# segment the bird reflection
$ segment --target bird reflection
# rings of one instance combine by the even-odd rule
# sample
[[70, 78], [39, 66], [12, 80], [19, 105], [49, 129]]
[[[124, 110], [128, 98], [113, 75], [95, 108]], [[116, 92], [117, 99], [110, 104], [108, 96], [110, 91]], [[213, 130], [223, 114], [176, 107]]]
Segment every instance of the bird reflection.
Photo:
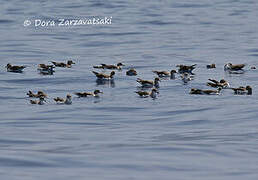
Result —
[[53, 72], [42, 72], [44, 71], [38, 73], [41, 75], [53, 75], [55, 73]]
[[102, 85], [107, 85], [113, 88], [115, 87], [115, 83], [113, 79], [109, 80], [103, 79], [97, 79], [96, 82], [97, 86]]

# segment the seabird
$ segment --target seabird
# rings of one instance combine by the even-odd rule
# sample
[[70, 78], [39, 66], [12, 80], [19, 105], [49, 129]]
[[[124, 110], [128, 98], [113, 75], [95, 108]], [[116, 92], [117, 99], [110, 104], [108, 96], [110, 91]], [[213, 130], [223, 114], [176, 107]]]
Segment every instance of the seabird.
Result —
[[79, 92], [73, 93], [79, 97], [89, 97], [87, 96], [99, 97], [99, 93], [103, 93], [103, 92], [99, 90], [95, 90], [94, 92]]
[[113, 79], [113, 77], [115, 74], [115, 73], [113, 70], [110, 74], [110, 75], [105, 74], [96, 72], [95, 71], [91, 71], [96, 75], [97, 78], [103, 80], [101, 79], [105, 80], [104, 79], [110, 80], [108, 79]]
[[212, 82], [207, 82], [206, 85], [212, 87], [216, 88], [220, 87], [224, 89], [227, 88], [231, 87], [230, 86], [228, 82], [224, 79], [222, 79], [219, 81], [212, 79], [207, 79]]
[[9, 63], [4, 67], [6, 67], [8, 72], [22, 73], [24, 68], [28, 67], [26, 66], [14, 66]]
[[231, 88], [234, 92], [234, 94], [242, 95], [246, 94], [247, 95], [252, 95], [252, 90], [251, 86], [247, 86], [245, 87], [241, 86], [237, 88]]
[[38, 91], [35, 95], [32, 91], [28, 91], [27, 95], [30, 97], [37, 98], [43, 97], [46, 98], [47, 96], [47, 94], [42, 91]]
[[64, 67], [71, 68], [73, 63], [74, 64], [75, 64], [72, 60], [68, 60], [67, 63], [60, 62], [50, 61], [57, 67]]
[[156, 74], [161, 78], [168, 77], [170, 77], [172, 79], [176, 78], [175, 77], [175, 73], [177, 73], [176, 70], [171, 70], [170, 72], [166, 71], [151, 71]]
[[210, 64], [206, 66], [208, 70], [209, 69], [216, 68], [216, 65], [214, 64]]
[[193, 88], [191, 89], [190, 94], [206, 95], [218, 95], [222, 89], [220, 86], [217, 90], [205, 90]]
[[31, 105], [32, 104], [36, 104], [41, 105], [46, 104], [43, 102], [46, 102], [43, 96], [39, 97], [39, 100], [30, 100]]
[[58, 97], [53, 99], [55, 100], [53, 101], [55, 101], [60, 104], [66, 104], [68, 105], [72, 104], [72, 96], [69, 94], [67, 94], [66, 99]]
[[136, 92], [139, 96], [144, 97], [149, 97], [156, 98], [157, 94], [159, 93], [157, 89], [153, 88], [150, 92], [144, 91], [135, 91], [135, 94]]
[[115, 65], [109, 64], [111, 65], [107, 64], [102, 64], [97, 66], [93, 66], [93, 68], [104, 69], [109, 69], [116, 70], [114, 69], [121, 70], [121, 66], [124, 66], [124, 64], [120, 62]]
[[143, 88], [152, 88], [154, 86], [157, 88], [159, 88], [159, 84], [160, 80], [159, 78], [155, 78], [154, 81], [148, 80], [144, 80], [139, 78], [138, 77], [136, 81], [141, 84]]
[[126, 72], [126, 75], [129, 76], [136, 76], [137, 75], [137, 71], [133, 68], [132, 68]]
[[185, 72], [180, 76], [183, 82], [186, 83], [187, 83], [193, 79], [193, 75], [192, 77], [189, 73]]
[[197, 64], [194, 64], [189, 66], [185, 65], [178, 65], [175, 67], [179, 67], [178, 73], [179, 72], [181, 74], [186, 72], [191, 74], [195, 74], [191, 72], [195, 69]]

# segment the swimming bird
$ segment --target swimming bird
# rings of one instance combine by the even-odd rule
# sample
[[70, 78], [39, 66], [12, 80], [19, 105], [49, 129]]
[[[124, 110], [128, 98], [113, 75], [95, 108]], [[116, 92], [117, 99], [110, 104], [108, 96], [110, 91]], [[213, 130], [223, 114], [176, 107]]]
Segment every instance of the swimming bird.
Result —
[[252, 90], [251, 86], [247, 86], [245, 87], [241, 86], [237, 88], [231, 88], [234, 92], [234, 94], [242, 95], [246, 94], [247, 95], [252, 95]]
[[50, 74], [51, 76], [55, 71], [54, 70], [55, 66], [53, 65], [39, 64], [38, 66], [38, 70], [39, 70], [41, 74], [48, 75]]
[[57, 67], [64, 67], [71, 68], [73, 63], [74, 64], [76, 63], [71, 60], [68, 60], [67, 63], [60, 62], [50, 61]]
[[170, 77], [172, 79], [176, 78], [175, 77], [175, 73], [177, 73], [176, 70], [171, 70], [170, 72], [166, 71], [151, 71], [156, 74], [161, 78], [168, 77]]
[[166, 77], [170, 76], [170, 72], [166, 71], [151, 71], [154, 73], [160, 77], [160, 78], [165, 77]]
[[141, 84], [143, 88], [152, 88], [154, 86], [157, 88], [159, 88], [159, 84], [160, 80], [159, 78], [155, 78], [154, 81], [148, 80], [144, 80], [139, 78], [138, 77], [136, 81]]
[[30, 100], [31, 105], [32, 104], [36, 104], [41, 105], [46, 104], [43, 102], [46, 102], [43, 96], [39, 97], [39, 100]]
[[209, 69], [216, 68], [216, 65], [214, 64], [210, 64], [206, 66], [208, 70]]
[[190, 94], [202, 94], [202, 90], [200, 89], [192, 88], [189, 93]]
[[110, 74], [110, 75], [105, 74], [96, 72], [94, 71], [92, 71], [96, 76], [98, 79], [104, 80], [107, 79], [105, 80], [113, 79], [113, 77], [115, 74], [115, 73], [113, 70]]
[[35, 95], [32, 91], [28, 91], [27, 95], [30, 97], [37, 98], [38, 98], [42, 97], [47, 98], [47, 94], [42, 91], [38, 91]]
[[46, 69], [53, 68], [54, 68], [54, 65], [50, 65], [42, 64], [38, 64], [38, 68]]
[[191, 76], [189, 73], [185, 72], [180, 76], [182, 80], [184, 83], [188, 83], [189, 81], [193, 80], [193, 77], [195, 76]]
[[220, 86], [217, 90], [205, 90], [193, 88], [191, 89], [190, 94], [206, 95], [218, 95], [222, 89]]
[[156, 98], [157, 94], [159, 94], [158, 90], [154, 88], [149, 92], [145, 91], [135, 91], [135, 93], [136, 93], [141, 97], [149, 97]]
[[58, 97], [53, 99], [55, 100], [53, 101], [55, 101], [60, 104], [66, 104], [68, 105], [72, 104], [72, 96], [69, 94], [67, 94], [66, 99]]
[[189, 65], [191, 66], [183, 65], [180, 64], [180, 65], [175, 66], [180, 68], [179, 69], [178, 72], [181, 74], [186, 72], [191, 74], [195, 74], [191, 72], [196, 68], [196, 65], [198, 64]]
[[87, 96], [99, 97], [99, 93], [103, 93], [103, 92], [99, 90], [95, 90], [93, 93], [89, 92], [79, 92], [73, 93], [79, 97], [89, 97]]
[[243, 70], [243, 69], [245, 66], [245, 64], [235, 64], [233, 65], [232, 63], [228, 63], [224, 65], [224, 69], [225, 71], [229, 70], [232, 71], [236, 71]]
[[230, 86], [228, 82], [224, 79], [222, 79], [219, 81], [212, 79], [207, 79], [212, 82], [207, 82], [206, 85], [212, 87], [216, 88], [220, 87], [224, 89], [227, 88], [231, 87]]
[[137, 75], [137, 71], [133, 68], [132, 68], [126, 72], [126, 75], [129, 76], [136, 76]]
[[10, 72], [22, 73], [24, 68], [28, 67], [26, 66], [14, 66], [9, 63], [4, 67], [7, 68], [7, 71]]
[[120, 62], [115, 65], [109, 64], [111, 65], [107, 64], [102, 64], [98, 66], [93, 66], [93, 68], [104, 69], [109, 69], [116, 70], [114, 69], [121, 70], [121, 66], [124, 66], [124, 64]]

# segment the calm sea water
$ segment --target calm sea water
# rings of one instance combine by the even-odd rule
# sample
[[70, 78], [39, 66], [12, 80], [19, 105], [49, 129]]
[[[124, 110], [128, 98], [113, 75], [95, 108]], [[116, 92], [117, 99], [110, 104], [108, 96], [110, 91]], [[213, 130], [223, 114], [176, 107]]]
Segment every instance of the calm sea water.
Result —
[[[258, 22], [258, 2], [241, 0], [216, 0], [212, 1], [200, 0], [179, 1], [159, 0], [142, 1], [138, 0], [127, 1], [115, 0], [103, 1], [99, 0], [51, 1], [34, 1], [4, 0], [0, 7], [0, 57], [1, 61], [0, 74], [0, 129], [0, 179], [20, 180], [73, 179], [129, 179], [176, 179], [180, 180], [191, 179], [205, 180], [210, 179], [257, 179], [258, 175], [258, 111], [257, 81], [258, 75], [256, 70], [249, 70], [251, 66], [258, 66]], [[153, 70], [168, 70], [175, 69], [176, 64], [196, 64], [195, 79], [186, 85], [179, 80], [161, 80], [160, 94], [156, 100], [148, 98], [140, 98], [133, 92], [137, 90], [136, 77], [125, 77], [126, 68], [135, 67], [139, 73], [138, 77], [145, 79], [154, 79]], [[188, 94], [191, 88], [204, 88], [208, 78], [227, 79], [233, 87], [251, 85], [253, 89], [253, 96], [236, 96], [229, 90], [223, 90], [220, 96], [192, 96]], [[112, 25], [97, 25], [58, 27], [34, 27], [34, 19], [48, 20], [69, 19], [80, 19], [112, 16]], [[91, 73], [93, 65], [101, 63], [113, 64], [121, 61], [126, 64], [125, 70], [116, 73], [113, 85], [97, 85], [95, 76]], [[73, 98], [73, 105], [55, 105], [51, 98], [79, 91], [91, 91], [95, 89], [101, 89], [105, 93], [97, 100], [93, 98]], [[57, 68], [54, 76], [43, 76], [37, 73], [37, 63], [48, 63], [52, 60], [63, 61], [71, 58], [77, 62], [71, 69]], [[30, 105], [25, 93], [29, 90], [44, 90], [51, 96], [45, 106]], [[228, 62], [247, 64], [245, 75], [229, 75], [223, 72], [223, 65]], [[4, 66], [8, 63], [30, 66], [21, 74], [6, 72]], [[205, 65], [216, 62], [217, 68], [213, 70], [207, 70]], [[28, 19], [33, 23], [24, 28], [23, 22]]]

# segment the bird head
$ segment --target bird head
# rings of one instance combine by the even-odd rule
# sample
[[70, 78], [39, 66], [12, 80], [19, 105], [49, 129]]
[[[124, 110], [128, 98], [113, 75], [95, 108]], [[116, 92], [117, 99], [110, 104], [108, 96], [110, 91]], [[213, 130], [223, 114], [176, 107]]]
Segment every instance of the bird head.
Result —
[[120, 62], [116, 64], [118, 65], [116, 66], [126, 66], [122, 63]]
[[109, 74], [112, 76], [115, 75], [115, 71], [113, 71]]
[[75, 64], [76, 63], [71, 60], [68, 60], [67, 63], [69, 65]]
[[170, 73], [173, 74], [178, 72], [175, 70], [171, 70]]
[[99, 90], [95, 90], [94, 93], [95, 94], [103, 93], [103, 92]]
[[160, 81], [160, 78], [156, 77], [154, 81], [156, 82]]

